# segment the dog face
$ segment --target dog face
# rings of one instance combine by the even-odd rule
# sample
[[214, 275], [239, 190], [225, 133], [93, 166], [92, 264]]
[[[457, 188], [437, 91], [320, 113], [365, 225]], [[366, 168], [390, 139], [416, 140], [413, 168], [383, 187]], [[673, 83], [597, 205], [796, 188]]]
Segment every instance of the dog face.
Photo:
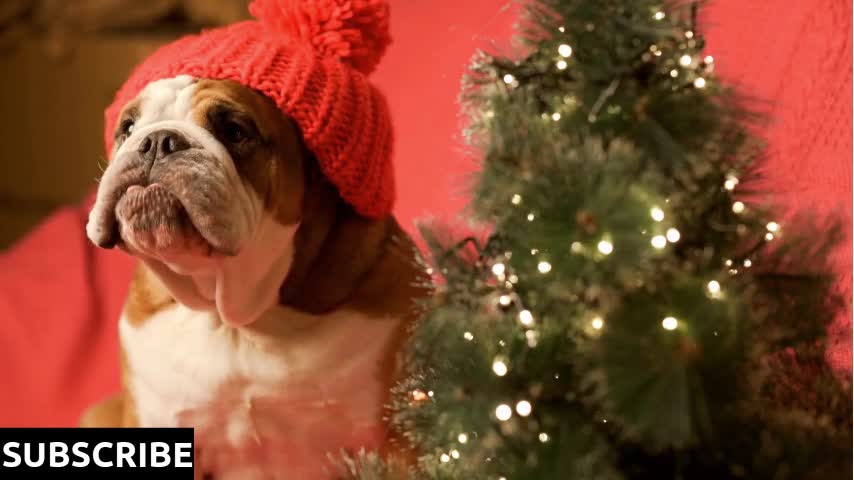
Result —
[[302, 164], [303, 158], [296, 129], [265, 97], [234, 82], [193, 79], [187, 75], [151, 83], [123, 109], [118, 123], [111, 160], [104, 174], [87, 230], [90, 239], [99, 246], [108, 247], [118, 244], [132, 253], [176, 261], [237, 255], [267, 215], [285, 224], [297, 222], [303, 193]]
[[[290, 249], [296, 227], [300, 220], [305, 189], [304, 167], [308, 157], [302, 145], [296, 126], [266, 97], [232, 81], [198, 80], [186, 75], [152, 82], [124, 108], [117, 123], [114, 146], [87, 225], [87, 236], [97, 245], [107, 248], [116, 245], [143, 260], [163, 281], [177, 299], [193, 307], [214, 307], [234, 323], [246, 323], [259, 314], [257, 310], [274, 301], [275, 293], [290, 264]], [[241, 291], [261, 288], [255, 293]]]

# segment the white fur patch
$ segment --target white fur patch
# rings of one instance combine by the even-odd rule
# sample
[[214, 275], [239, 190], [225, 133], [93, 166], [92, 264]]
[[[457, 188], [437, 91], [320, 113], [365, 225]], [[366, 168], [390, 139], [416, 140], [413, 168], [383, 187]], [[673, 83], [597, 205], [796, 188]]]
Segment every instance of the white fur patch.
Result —
[[381, 359], [399, 320], [370, 318], [362, 314], [340, 311], [321, 317], [303, 314], [279, 306], [259, 321], [260, 330], [230, 327], [219, 322], [214, 314], [196, 311], [177, 305], [159, 312], [136, 327], [123, 318], [120, 324], [121, 339], [131, 375], [129, 386], [141, 426], [182, 426], [195, 428], [204, 468], [215, 472], [216, 479], [278, 478], [305, 479], [326, 478], [322, 470], [329, 453], [337, 453], [344, 448], [377, 447], [384, 429], [379, 421], [383, 388], [380, 375]]

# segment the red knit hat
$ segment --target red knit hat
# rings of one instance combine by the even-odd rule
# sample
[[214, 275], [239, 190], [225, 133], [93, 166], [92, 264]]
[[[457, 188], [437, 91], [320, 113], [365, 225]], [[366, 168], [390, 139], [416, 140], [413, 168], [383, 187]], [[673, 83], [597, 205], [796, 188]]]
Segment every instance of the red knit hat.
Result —
[[395, 195], [392, 161], [392, 132], [389, 109], [383, 95], [365, 78], [376, 66], [390, 41], [388, 20], [389, 8], [385, 0], [253, 0], [248, 9], [257, 20], [246, 21], [184, 37], [159, 49], [135, 69], [105, 112], [105, 140], [108, 152], [112, 149], [113, 135], [120, 110], [150, 82], [183, 74], [199, 78], [234, 80], [265, 95], [298, 124], [307, 146], [315, 155], [323, 172], [338, 189], [343, 199], [352, 205], [357, 212], [367, 217], [380, 217], [390, 213]]

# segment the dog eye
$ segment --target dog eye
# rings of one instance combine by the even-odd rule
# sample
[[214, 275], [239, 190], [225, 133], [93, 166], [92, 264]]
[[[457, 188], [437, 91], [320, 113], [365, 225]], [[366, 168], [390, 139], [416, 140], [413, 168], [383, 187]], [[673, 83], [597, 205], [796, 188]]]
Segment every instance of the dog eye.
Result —
[[135, 125], [135, 121], [132, 119], [127, 119], [122, 122], [120, 129], [120, 132], [125, 135], [129, 135], [131, 134], [133, 130]]
[[233, 121], [227, 121], [223, 127], [223, 134], [227, 142], [234, 144], [240, 144], [248, 138], [248, 134], [245, 128], [237, 122]]

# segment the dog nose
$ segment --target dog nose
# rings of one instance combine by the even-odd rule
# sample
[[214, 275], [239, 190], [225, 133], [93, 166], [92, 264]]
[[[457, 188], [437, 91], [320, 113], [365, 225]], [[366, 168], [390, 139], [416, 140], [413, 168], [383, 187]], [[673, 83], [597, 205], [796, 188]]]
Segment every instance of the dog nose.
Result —
[[138, 148], [140, 155], [147, 161], [154, 162], [176, 152], [189, 149], [190, 145], [184, 136], [177, 132], [172, 130], [158, 130], [150, 134], [143, 139]]

